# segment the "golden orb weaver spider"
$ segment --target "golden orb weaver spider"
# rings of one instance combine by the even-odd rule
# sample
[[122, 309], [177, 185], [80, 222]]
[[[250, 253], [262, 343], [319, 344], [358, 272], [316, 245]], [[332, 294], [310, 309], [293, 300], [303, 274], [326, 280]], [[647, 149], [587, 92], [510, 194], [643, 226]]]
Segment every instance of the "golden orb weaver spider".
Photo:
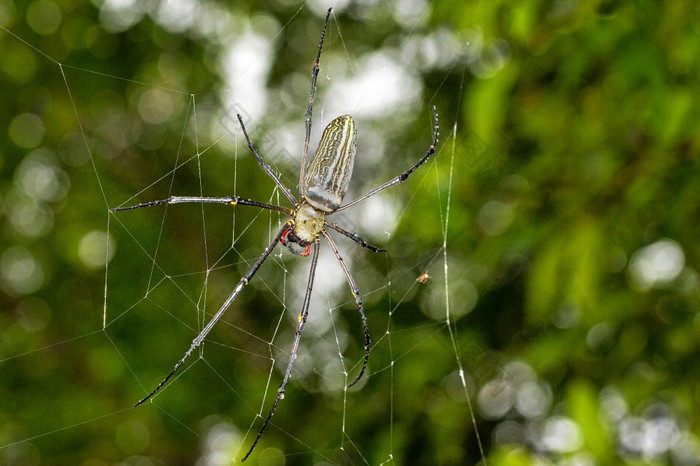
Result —
[[[307, 157], [312, 125], [312, 112], [320, 59], [325, 35], [332, 9], [328, 8], [312, 73], [311, 88], [306, 116], [306, 131], [300, 170], [299, 185], [300, 197], [298, 201], [259, 154], [248, 134], [240, 114], [237, 116], [248, 146], [262, 168], [288, 200], [293, 204], [294, 208], [264, 203], [238, 197], [208, 197], [174, 196], [165, 199], [110, 209], [111, 213], [165, 204], [206, 203], [253, 206], [286, 214], [291, 217], [280, 229], [250, 270], [244, 275], [225, 301], [207, 324], [192, 342], [190, 347], [166, 377], [146, 396], [134, 405], [137, 406], [150, 399], [164, 386], [196, 348], [200, 346], [213, 327], [257, 272], [279, 242], [284, 244], [293, 254], [304, 257], [309, 255], [313, 246], [312, 260], [305, 294], [287, 367], [273, 404], [254, 441], [241, 461], [245, 461], [253, 451], [265, 430], [285, 392], [297, 354], [300, 338], [306, 322], [319, 254], [320, 236], [326, 239], [344, 273], [359, 312], [364, 332], [364, 359], [360, 372], [347, 386], [351, 386], [358, 382], [366, 370], [371, 346], [371, 341], [361, 295], [335, 243], [326, 228], [334, 230], [373, 252], [387, 252], [371, 245], [355, 234], [334, 223], [327, 221], [325, 217], [349, 208], [387, 188], [402, 183], [436, 151], [439, 133], [438, 118], [435, 106], [431, 104], [434, 124], [432, 142], [426, 154], [406, 171], [349, 203], [341, 205], [349, 185], [355, 158], [357, 133], [353, 118], [345, 114], [330, 122], [323, 132], [317, 151], [307, 166]], [[295, 244], [304, 249], [295, 249]]]

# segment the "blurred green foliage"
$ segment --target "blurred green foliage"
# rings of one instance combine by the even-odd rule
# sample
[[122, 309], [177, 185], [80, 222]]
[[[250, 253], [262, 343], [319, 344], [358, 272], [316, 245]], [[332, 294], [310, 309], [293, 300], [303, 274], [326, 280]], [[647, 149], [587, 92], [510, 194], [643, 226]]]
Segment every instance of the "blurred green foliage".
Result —
[[[322, 295], [327, 309], [312, 309], [310, 320], [333, 314], [337, 334], [308, 329], [284, 400], [251, 460], [266, 464], [529, 464], [699, 464], [700, 452], [699, 286], [700, 226], [700, 7], [691, 1], [575, 1], [470, 2], [445, 0], [427, 4], [414, 16], [406, 2], [360, 2], [337, 8], [322, 64], [315, 116], [319, 122], [336, 67], [362, 63], [359, 57], [376, 52], [394, 53], [414, 42], [426, 48], [411, 67], [423, 89], [415, 104], [361, 120], [354, 195], [385, 181], [424, 152], [430, 136], [429, 100], [440, 110], [441, 136], [437, 158], [381, 199], [399, 220], [391, 234], [371, 233], [373, 220], [348, 216], [354, 229], [390, 252], [378, 256], [338, 240], [363, 293], [374, 344], [367, 381], [348, 391], [323, 368], [338, 363], [336, 334], [351, 377], [362, 354], [362, 332], [347, 287]], [[179, 194], [239, 195], [267, 202], [280, 201], [239, 138], [213, 131], [230, 94], [220, 59], [233, 39], [252, 31], [264, 38], [267, 53], [250, 45], [240, 85], [269, 52], [271, 68], [260, 77], [269, 93], [253, 137], [264, 147], [281, 127], [302, 137], [310, 74], [324, 9], [282, 0], [268, 5], [203, 2], [213, 29], [225, 10], [236, 27], [229, 35], [163, 19], [188, 2], [132, 4], [104, 1], [38, 0], [0, 3], [0, 120], [6, 136], [0, 140], [0, 300], [0, 464], [185, 464], [239, 460], [267, 411], [285, 367], [306, 270], [288, 253], [270, 259], [208, 339], [204, 357], [190, 365], [148, 406], [129, 408], [164, 376], [202, 326], [202, 307], [211, 315], [266, 245], [278, 217], [253, 210], [175, 206], [110, 215], [107, 208]], [[271, 160], [287, 184], [294, 188], [298, 169], [283, 157]], [[106, 324], [103, 329], [107, 221], [114, 248], [107, 277]], [[430, 44], [456, 53], [443, 61], [431, 60]], [[473, 425], [465, 389], [470, 393], [477, 429]], [[240, 90], [236, 101], [259, 102]], [[423, 285], [414, 280], [428, 270], [431, 278]], [[447, 280], [441, 246], [446, 235]], [[447, 297], [450, 304], [450, 328], [445, 322]]]

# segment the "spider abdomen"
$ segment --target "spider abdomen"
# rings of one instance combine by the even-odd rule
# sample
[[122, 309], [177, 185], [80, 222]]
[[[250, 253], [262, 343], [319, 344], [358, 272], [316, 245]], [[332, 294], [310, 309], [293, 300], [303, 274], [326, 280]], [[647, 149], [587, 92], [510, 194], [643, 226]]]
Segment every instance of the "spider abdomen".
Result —
[[308, 203], [315, 208], [327, 213], [331, 213], [338, 209], [347, 191], [351, 179], [356, 151], [356, 142], [357, 134], [353, 118], [348, 115], [343, 115], [330, 122], [324, 130], [317, 150], [309, 164], [306, 174], [306, 191], [305, 196]]

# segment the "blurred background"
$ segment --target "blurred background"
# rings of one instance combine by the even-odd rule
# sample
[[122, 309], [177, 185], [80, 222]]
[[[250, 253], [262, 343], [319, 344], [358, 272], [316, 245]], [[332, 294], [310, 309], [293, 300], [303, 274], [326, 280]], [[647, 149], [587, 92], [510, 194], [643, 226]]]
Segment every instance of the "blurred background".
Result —
[[131, 408], [165, 376], [274, 235], [285, 217], [247, 207], [180, 205], [109, 214], [110, 208], [178, 195], [239, 196], [290, 205], [251, 157], [234, 116], [241, 113], [253, 140], [284, 182], [296, 193], [311, 72], [326, 9], [333, 6], [318, 78], [311, 151], [329, 120], [345, 112], [356, 118], [360, 140], [349, 200], [397, 175], [425, 153], [432, 137], [431, 101], [441, 115], [438, 154], [404, 183], [330, 219], [389, 251], [377, 255], [336, 234], [336, 241], [362, 293], [374, 344], [367, 373], [357, 387], [344, 388], [361, 367], [363, 334], [352, 296], [329, 247], [323, 244], [309, 320], [286, 395], [249, 462], [255, 464], [700, 464], [699, 304], [700, 170], [700, 7], [693, 1], [391, 1], [273, 2], [73, 0], [0, 1], [0, 229], [0, 464], [227, 464], [244, 456], [270, 407], [285, 370], [310, 263], [279, 247], [203, 344], [153, 402]]

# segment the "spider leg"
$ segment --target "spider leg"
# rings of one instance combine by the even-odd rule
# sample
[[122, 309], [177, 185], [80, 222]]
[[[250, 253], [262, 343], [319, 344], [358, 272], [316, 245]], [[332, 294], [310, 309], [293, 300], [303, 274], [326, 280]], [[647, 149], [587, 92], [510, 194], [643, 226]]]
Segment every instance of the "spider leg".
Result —
[[369, 354], [371, 346], [371, 340], [363, 307], [362, 297], [351, 274], [344, 261], [333, 239], [325, 230], [321, 230], [321, 232], [328, 242], [346, 277], [347, 281], [356, 303], [361, 317], [365, 340], [364, 348], [365, 350], [364, 358], [362, 367], [359, 373], [346, 387], [352, 386], [360, 380], [366, 369], [369, 357]]
[[350, 232], [346, 230], [334, 223], [325, 222], [325, 225], [349, 238], [357, 243], [362, 246], [374, 252], [387, 252], [387, 250], [373, 246], [368, 243], [360, 237], [355, 234]]
[[317, 237], [313, 244], [313, 254], [306, 291], [301, 311], [298, 317], [298, 323], [286, 371], [273, 404], [251, 447], [241, 461], [245, 461], [255, 448], [273, 415], [280, 400], [284, 397], [285, 389], [290, 378], [293, 365], [296, 358], [301, 335], [307, 320], [310, 301], [314, 278], [319, 255], [319, 240]]
[[289, 200], [292, 204], [296, 204], [296, 200], [291, 193], [291, 192], [282, 182], [277, 175], [273, 172], [271, 168], [263, 159], [258, 152], [254, 144], [250, 139], [240, 114], [236, 114], [238, 119], [248, 145], [248, 146], [255, 156], [259, 164], [263, 169], [274, 181], [278, 187]]
[[239, 196], [229, 197], [218, 197], [220, 198], [206, 197], [178, 196], [172, 196], [166, 199], [152, 201], [135, 205], [117, 207], [109, 210], [111, 213], [148, 207], [166, 204], [195, 203], [212, 203], [230, 205], [242, 205], [253, 206], [269, 210], [281, 212], [291, 215], [292, 211], [287, 207], [268, 204], [238, 197]]
[[340, 212], [361, 202], [383, 190], [389, 187], [402, 183], [417, 169], [429, 159], [431, 155], [435, 153], [438, 142], [439, 130], [437, 108], [431, 103], [431, 108], [434, 118], [434, 127], [432, 143], [427, 152], [421, 159], [406, 171], [378, 187], [363, 195], [349, 203], [338, 208], [335, 212]]
[[283, 235], [292, 226], [286, 222], [266, 248], [263, 253], [247, 273], [243, 276], [229, 296], [209, 322], [193, 341], [190, 347], [185, 354], [176, 364], [169, 374], [159, 383], [157, 387], [146, 396], [135, 404], [134, 407], [138, 406], [148, 400], [160, 390], [176, 372], [185, 361], [198, 346], [200, 346], [207, 335], [240, 293], [249, 282], [273, 250]]
[[304, 197], [306, 189], [305, 179], [308, 151], [311, 133], [312, 119], [312, 110], [315, 97], [316, 84], [320, 66], [320, 59], [324, 40], [327, 27], [332, 10], [332, 8], [328, 8], [322, 31], [316, 58], [312, 71], [311, 89], [309, 99], [309, 104], [307, 108], [305, 123], [306, 130], [304, 146], [303, 150], [300, 170], [299, 187], [300, 195]]

